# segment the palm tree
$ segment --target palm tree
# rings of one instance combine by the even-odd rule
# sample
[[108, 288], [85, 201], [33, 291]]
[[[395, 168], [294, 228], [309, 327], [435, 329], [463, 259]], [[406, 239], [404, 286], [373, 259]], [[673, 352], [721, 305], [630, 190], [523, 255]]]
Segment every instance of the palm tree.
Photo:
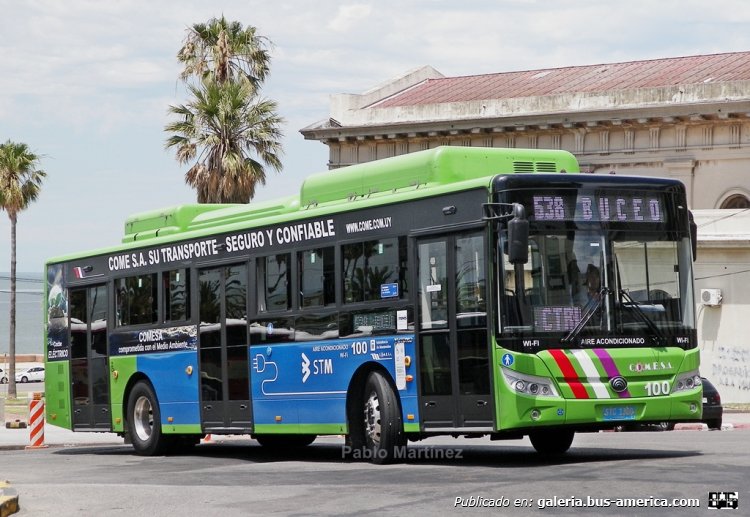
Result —
[[16, 289], [16, 230], [18, 213], [26, 209], [38, 197], [43, 179], [47, 174], [38, 168], [39, 156], [30, 151], [27, 145], [22, 143], [14, 143], [9, 140], [0, 146], [0, 210], [6, 211], [11, 222], [10, 321], [9, 350], [10, 358], [8, 380], [8, 397], [13, 399], [17, 396], [15, 380], [15, 365]]
[[278, 172], [281, 168], [281, 126], [283, 119], [276, 114], [277, 106], [275, 102], [258, 98], [258, 92], [269, 71], [270, 56], [267, 48], [271, 42], [257, 34], [256, 28], [225, 20], [224, 16], [191, 26], [177, 57], [184, 67], [180, 76], [187, 84], [188, 91], [192, 98], [187, 104], [169, 107], [169, 113], [177, 117], [177, 121], [168, 124], [164, 130], [173, 134], [167, 139], [166, 148], [175, 148], [177, 161], [181, 164], [197, 159], [185, 176], [186, 182], [196, 190], [199, 203], [248, 203], [254, 196], [257, 184], [266, 184], [266, 165]]
[[185, 175], [186, 182], [196, 190], [199, 203], [247, 203], [253, 198], [257, 184], [265, 185], [266, 175], [264, 163], [277, 171], [281, 171], [281, 131], [279, 126], [284, 120], [275, 113], [277, 106], [275, 102], [256, 98], [253, 86], [244, 81], [228, 81], [223, 84], [207, 78], [200, 87], [189, 85], [188, 90], [194, 99], [185, 105], [171, 106], [168, 111], [179, 119], [167, 125], [165, 130], [174, 134], [167, 139], [166, 148], [176, 148], [176, 158], [181, 165], [198, 158]]
[[247, 81], [257, 90], [268, 74], [270, 58], [267, 48], [270, 44], [269, 40], [257, 34], [257, 29], [252, 26], [243, 27], [240, 22], [229, 22], [223, 17], [213, 18], [206, 23], [195, 24], [189, 29], [184, 43], [177, 56], [179, 61], [185, 65], [180, 77], [185, 81], [194, 76], [201, 80], [210, 78], [220, 83], [234, 79]]

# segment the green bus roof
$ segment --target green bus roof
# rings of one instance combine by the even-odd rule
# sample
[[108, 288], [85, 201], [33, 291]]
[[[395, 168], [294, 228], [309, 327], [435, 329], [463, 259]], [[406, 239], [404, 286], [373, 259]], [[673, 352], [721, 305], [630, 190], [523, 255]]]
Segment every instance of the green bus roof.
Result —
[[[125, 220], [124, 248], [134, 247], [151, 240], [170, 241], [240, 228], [272, 223], [301, 217], [340, 212], [356, 208], [414, 199], [471, 188], [489, 187], [491, 178], [499, 174], [537, 172], [580, 172], [575, 156], [565, 150], [551, 150], [490, 148], [443, 146], [432, 149], [313, 174], [303, 182], [299, 194], [271, 201], [247, 204], [189, 204], [134, 214]], [[85, 255], [76, 254], [49, 260], [55, 262]]]

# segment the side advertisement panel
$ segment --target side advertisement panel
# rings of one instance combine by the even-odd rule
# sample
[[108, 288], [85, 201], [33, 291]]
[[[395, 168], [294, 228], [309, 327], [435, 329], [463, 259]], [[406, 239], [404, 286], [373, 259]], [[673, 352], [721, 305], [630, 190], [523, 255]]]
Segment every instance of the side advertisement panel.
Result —
[[272, 426], [277, 426], [280, 432], [290, 432], [289, 426], [324, 425], [338, 426], [338, 432], [344, 432], [346, 421], [346, 397], [349, 384], [356, 370], [366, 362], [374, 362], [384, 367], [391, 375], [401, 400], [405, 424], [407, 414], [412, 416], [411, 421], [418, 421], [417, 391], [415, 383], [407, 381], [407, 375], [413, 375], [404, 357], [415, 357], [415, 340], [413, 335], [397, 335], [310, 342], [271, 346], [251, 346], [251, 370], [253, 409], [256, 423], [263, 432], [273, 432]]

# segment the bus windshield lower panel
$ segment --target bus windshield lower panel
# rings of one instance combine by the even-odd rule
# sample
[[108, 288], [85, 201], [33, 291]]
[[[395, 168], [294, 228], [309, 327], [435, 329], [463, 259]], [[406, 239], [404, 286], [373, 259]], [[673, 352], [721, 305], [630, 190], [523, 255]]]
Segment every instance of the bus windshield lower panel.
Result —
[[529, 261], [525, 264], [510, 265], [504, 252], [507, 235], [501, 234], [499, 267], [500, 337], [507, 346], [518, 339], [524, 340], [535, 339], [535, 348], [678, 346], [687, 348], [693, 340], [695, 326], [692, 284], [692, 261], [689, 238], [663, 232], [640, 232], [624, 229], [535, 230], [531, 229], [529, 240]]

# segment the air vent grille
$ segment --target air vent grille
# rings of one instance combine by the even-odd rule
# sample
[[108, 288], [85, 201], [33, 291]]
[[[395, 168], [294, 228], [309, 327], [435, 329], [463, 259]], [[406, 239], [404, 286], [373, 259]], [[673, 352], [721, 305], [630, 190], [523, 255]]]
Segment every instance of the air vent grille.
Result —
[[521, 173], [534, 172], [534, 166], [533, 162], [525, 161], [513, 161], [513, 171], [516, 173]]

